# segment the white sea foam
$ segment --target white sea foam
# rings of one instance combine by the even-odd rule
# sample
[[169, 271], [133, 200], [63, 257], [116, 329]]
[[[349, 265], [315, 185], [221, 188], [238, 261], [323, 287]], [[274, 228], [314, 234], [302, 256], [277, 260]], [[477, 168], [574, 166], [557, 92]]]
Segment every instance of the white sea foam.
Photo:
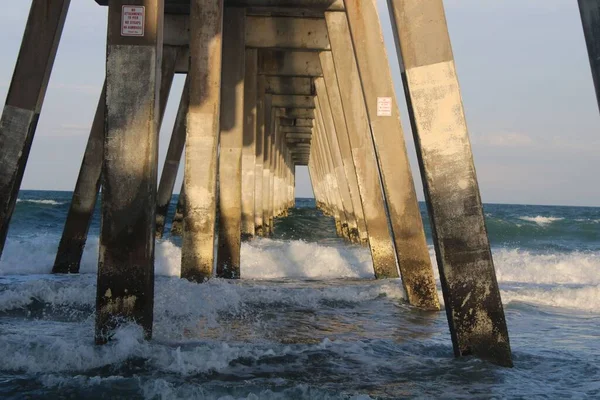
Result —
[[596, 313], [600, 312], [600, 285], [591, 285], [593, 286], [575, 287], [569, 287], [561, 286], [550, 288], [520, 288], [517, 290], [502, 290], [501, 295], [504, 304], [509, 304], [513, 302], [519, 302], [550, 307], [555, 307]]
[[[47, 279], [34, 274], [50, 274], [59, 238], [51, 236], [39, 236], [31, 239], [9, 239], [0, 264], [0, 275], [15, 279], [15, 274], [20, 274], [25, 282], [14, 288], [8, 288], [0, 293], [0, 310], [8, 310], [25, 306], [31, 302], [31, 298], [56, 305], [77, 303], [92, 307], [94, 303], [98, 237], [90, 238], [83, 256], [81, 267], [82, 279], [72, 279], [67, 286], [59, 278]], [[580, 308], [586, 310], [600, 309], [593, 296], [600, 282], [600, 254], [596, 252], [583, 252], [538, 254], [516, 249], [494, 249], [493, 253], [498, 280], [501, 284], [556, 285], [556, 292], [521, 291], [521, 296], [529, 296], [534, 303], [541, 301], [559, 306]], [[362, 247], [264, 239], [259, 239], [242, 244], [242, 278], [250, 280], [293, 279], [373, 279], [372, 266], [368, 249]], [[383, 294], [395, 298], [405, 298], [400, 281], [381, 281], [379, 285], [363, 286], [350, 284], [317, 289], [287, 291], [255, 283], [249, 286], [214, 280], [207, 285], [197, 285], [176, 279], [157, 284], [157, 299], [163, 298], [162, 302], [157, 301], [156, 311], [171, 314], [192, 313], [197, 304], [213, 304], [215, 312], [221, 310], [222, 298], [228, 298], [227, 307], [243, 307], [245, 295], [257, 302], [277, 302], [315, 305], [324, 300], [355, 301], [367, 301]], [[181, 249], [169, 241], [158, 241], [156, 248], [155, 272], [159, 276], [178, 277], [180, 272]], [[429, 248], [435, 276], [440, 281], [433, 250]], [[588, 301], [573, 300], [575, 296], [589, 296]], [[509, 294], [505, 301], [514, 301], [516, 294]], [[563, 285], [578, 285], [582, 288], [563, 287]], [[178, 307], [168, 308], [169, 303], [175, 303]]]
[[47, 205], [58, 205], [67, 204], [64, 202], [59, 202], [54, 200], [48, 199], [17, 199], [17, 203], [23, 202], [28, 203], [40, 204]]
[[524, 216], [519, 218], [519, 219], [530, 222], [533, 222], [543, 227], [547, 226], [554, 222], [564, 220], [564, 218], [554, 217], [549, 217], [539, 216], [539, 215], [535, 217]]

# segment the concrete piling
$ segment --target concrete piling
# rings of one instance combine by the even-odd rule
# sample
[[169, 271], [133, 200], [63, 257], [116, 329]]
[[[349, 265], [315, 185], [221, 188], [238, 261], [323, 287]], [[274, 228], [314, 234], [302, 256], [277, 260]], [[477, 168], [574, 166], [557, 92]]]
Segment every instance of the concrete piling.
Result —
[[54, 273], [79, 273], [80, 264], [89, 228], [97, 200], [100, 184], [103, 156], [105, 125], [105, 114], [106, 82], [102, 90], [86, 147], [83, 159], [65, 224], [52, 271]]
[[255, 235], [255, 189], [256, 185], [255, 178], [255, 170], [257, 138], [257, 124], [256, 120], [257, 116], [257, 49], [246, 49], [245, 54], [244, 102], [244, 124], [242, 158], [242, 191], [241, 230], [242, 238], [247, 237], [251, 237]]
[[404, 82], [431, 222], [446, 311], [456, 356], [474, 355], [505, 366], [512, 366], [508, 333], [490, 248], [462, 102], [445, 16], [442, 0], [389, 0], [389, 5]]
[[420, 308], [434, 310], [440, 310], [437, 290], [408, 157], [388, 58], [386, 52], [381, 29], [376, 0], [366, 0], [359, 2], [347, 2], [346, 12], [357, 60], [359, 73], [365, 97], [366, 108], [379, 162], [384, 192], [395, 244], [396, 255], [403, 284], [409, 303]]
[[221, 102], [219, 168], [219, 213], [217, 267], [217, 277], [231, 279], [240, 277], [240, 260], [242, 201], [242, 153], [244, 130], [244, 80], [246, 72], [245, 63], [245, 8], [226, 8], [224, 17], [223, 56], [227, 62], [223, 64], [221, 88]]
[[15, 68], [0, 121], [0, 257], [3, 251], [10, 221], [16, 202], [38, 121], [69, 6], [71, 0], [58, 0], [50, 2], [46, 0], [33, 0]]
[[345, 211], [347, 222], [345, 229], [345, 237], [352, 242], [359, 243], [357, 220], [355, 215], [348, 183], [346, 177], [340, 149], [338, 145], [338, 136], [333, 119], [325, 85], [323, 78], [320, 77], [315, 79], [315, 84], [318, 93], [322, 96], [321, 101], [317, 96], [317, 108], [323, 120], [323, 124], [326, 126], [327, 134], [325, 138], [334, 161], [335, 174], [339, 185], [340, 195], [343, 207]]
[[598, 104], [600, 108], [600, 0], [578, 0], [584, 34], [587, 46], [588, 53]]
[[373, 261], [376, 278], [395, 278], [399, 276], [396, 264], [396, 258], [391, 233], [388, 228], [388, 224], [380, 181], [380, 174], [365, 107], [364, 98], [355, 57], [347, 20], [345, 13], [327, 12], [325, 14], [331, 45], [333, 58], [342, 100], [343, 109], [352, 151], [352, 156], [356, 167], [358, 184], [363, 205], [363, 209]]
[[175, 213], [172, 220], [171, 231], [171, 236], [181, 236], [183, 232], [183, 223], [185, 203], [185, 192], [184, 194], [185, 183], [182, 183], [178, 200]]
[[172, 196], [179, 167], [185, 144], [186, 132], [186, 125], [189, 102], [189, 80], [186, 78], [174, 126], [158, 188], [156, 216], [156, 238], [162, 238], [166, 221], [167, 213]]
[[[86, 148], [67, 217], [58, 249], [52, 273], [79, 273], [79, 267], [98, 195], [103, 158], [105, 97], [105, 88], [100, 100]], [[161, 74], [159, 116], [158, 130], [160, 130], [173, 79], [179, 49], [166, 45], [163, 50]]]
[[259, 75], [257, 78], [257, 97], [256, 120], [255, 173], [254, 221], [255, 227], [255, 235], [262, 236], [265, 234], [263, 224], [263, 202], [264, 164], [265, 138], [265, 84], [265, 76]]
[[[161, 27], [164, 14], [162, 0], [143, 0], [131, 5], [131, 0], [110, 2], [108, 13], [108, 39], [106, 73], [106, 131], [104, 145], [104, 162], [102, 172], [102, 226], [100, 236], [96, 307], [96, 343], [104, 343], [109, 339], [111, 331], [121, 319], [133, 320], [143, 327], [146, 338], [150, 338], [152, 333], [154, 289], [154, 250], [158, 133], [159, 112], [158, 108], [163, 44]], [[122, 28], [123, 12], [137, 13], [143, 20], [142, 28], [137, 28], [132, 32], [137, 36], [124, 36], [130, 32]]]
[[189, 280], [201, 282], [213, 276], [216, 202], [217, 153], [220, 124], [220, 98], [222, 50], [223, 0], [192, 0], [190, 7], [190, 44], [189, 91], [190, 100], [187, 123], [185, 171], [184, 177], [185, 187], [185, 205], [181, 276]]

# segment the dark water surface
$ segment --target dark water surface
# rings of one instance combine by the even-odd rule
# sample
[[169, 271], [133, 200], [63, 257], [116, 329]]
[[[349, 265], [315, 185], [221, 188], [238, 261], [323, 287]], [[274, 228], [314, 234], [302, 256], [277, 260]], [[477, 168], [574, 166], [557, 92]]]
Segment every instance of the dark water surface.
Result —
[[79, 276], [53, 276], [49, 275], [71, 196], [71, 192], [23, 191], [12, 221], [9, 237], [0, 266], [0, 398], [220, 399], [517, 398], [600, 398], [600, 208], [588, 208], [489, 204], [484, 207], [514, 353], [515, 369], [504, 369], [473, 358], [454, 360], [445, 314], [421, 312], [406, 306], [400, 280], [374, 281], [368, 249], [346, 244], [336, 238], [333, 222], [314, 209], [314, 201], [300, 198], [288, 218], [277, 220], [274, 237], [242, 244], [242, 281], [232, 282], [216, 279], [202, 286], [178, 279], [180, 252], [178, 240], [168, 237], [157, 243], [154, 340], [145, 342], [139, 329], [132, 325], [121, 326], [111, 344], [97, 348], [93, 343], [95, 288], [99, 220], [96, 214]]

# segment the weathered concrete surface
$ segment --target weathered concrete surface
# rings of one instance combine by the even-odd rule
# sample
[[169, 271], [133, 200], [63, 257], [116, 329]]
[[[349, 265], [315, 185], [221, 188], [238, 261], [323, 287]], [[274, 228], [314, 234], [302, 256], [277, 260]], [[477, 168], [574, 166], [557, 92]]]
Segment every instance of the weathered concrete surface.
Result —
[[287, 108], [279, 115], [289, 118], [309, 118], [314, 119], [314, 109], [298, 108]]
[[256, 144], [257, 123], [256, 119], [257, 107], [257, 49], [248, 49], [245, 56], [244, 101], [244, 124], [242, 158], [242, 191], [241, 230], [242, 238], [247, 237], [251, 237], [255, 235], [255, 202], [254, 204], [256, 184], [255, 179]]
[[102, 90], [88, 140], [63, 232], [52, 271], [54, 273], [79, 273], [81, 258], [87, 238], [89, 227], [95, 206], [100, 185], [101, 172], [103, 159], [105, 112], [106, 82]]
[[347, 223], [345, 235], [350, 241], [357, 243], [360, 241], [356, 219], [350, 193], [349, 187], [344, 168], [341, 152], [338, 143], [338, 136], [333, 119], [332, 113], [323, 78], [317, 78], [314, 84], [318, 87], [317, 91], [321, 96], [322, 101], [316, 98], [316, 102], [326, 128], [327, 134], [325, 138], [334, 162], [335, 173], [338, 183], [342, 205], [345, 211]]
[[315, 108], [313, 96], [287, 95], [272, 95], [272, 107], [277, 108]]
[[259, 74], [263, 75], [282, 76], [305, 77], [321, 76], [322, 72], [320, 66], [318, 53], [307, 51], [290, 51], [261, 49], [259, 52]]
[[186, 126], [189, 103], [189, 80], [186, 78], [174, 126], [158, 188], [156, 216], [156, 237], [161, 238], [163, 234], [167, 213], [172, 196], [179, 167], [185, 144], [186, 132], [187, 126]]
[[339, 236], [349, 239], [348, 230], [348, 217], [341, 196], [341, 188], [337, 176], [331, 150], [327, 138], [332, 134], [325, 125], [323, 117], [320, 108], [316, 108], [315, 112], [316, 120], [314, 145], [317, 146], [321, 156], [325, 170], [325, 183], [328, 191], [330, 204], [334, 217], [336, 225], [336, 231]]
[[201, 283], [213, 275], [216, 203], [217, 145], [220, 123], [220, 96], [222, 51], [223, 0], [191, 0], [190, 21], [190, 49], [191, 53], [189, 78], [190, 86], [190, 100], [187, 124], [185, 175], [186, 212], [184, 216], [184, 230], [182, 246], [182, 258], [181, 277]]
[[217, 277], [231, 279], [240, 278], [240, 263], [242, 200], [242, 153], [244, 130], [244, 80], [246, 72], [245, 63], [245, 8], [226, 8], [224, 17], [223, 56], [227, 62], [223, 64], [221, 90], [221, 102], [219, 168], [219, 221], [218, 230], [219, 234], [217, 260]]
[[[384, 191], [394, 238], [396, 254], [403, 284], [409, 304], [428, 310], [439, 310], [440, 306], [432, 267], [408, 157], [388, 58], [386, 52], [377, 9], [377, 0], [365, 0], [360, 3], [354, 2], [347, 2], [347, 14], [366, 103], [366, 108], [379, 162]], [[391, 99], [391, 106], [388, 113], [378, 112], [378, 103], [383, 98]]]
[[172, 221], [171, 230], [171, 236], [181, 236], [183, 232], [183, 220], [185, 204], [185, 197], [184, 188], [185, 184], [182, 183], [179, 196], [175, 214]]
[[297, 118], [296, 121], [295, 126], [300, 127], [313, 127], [314, 124], [313, 123], [314, 119], [304, 118]]
[[281, 128], [281, 132], [287, 134], [292, 134], [296, 133], [301, 134], [311, 134], [311, 133], [313, 129], [312, 127], [300, 127], [294, 126], [290, 127], [282, 126]]
[[329, 50], [329, 42], [325, 23], [324, 19], [309, 18], [275, 17], [247, 16], [246, 33], [246, 43], [248, 47], [257, 48], [296, 49], [305, 50]]
[[266, 85], [266, 92], [271, 94], [288, 95], [303, 95], [308, 96], [313, 95], [312, 81], [311, 78], [303, 77], [289, 77], [267, 76]]
[[600, 108], [600, 0], [578, 0], [584, 34], [587, 46], [588, 53], [598, 104]]
[[332, 54], [329, 52], [325, 52], [320, 55], [322, 67], [324, 72], [324, 80], [326, 92], [318, 92], [318, 95], [328, 100], [331, 108], [332, 117], [334, 122], [337, 134], [337, 144], [341, 153], [344, 169], [349, 188], [352, 203], [358, 231], [356, 234], [359, 238], [361, 244], [368, 244], [368, 234], [362, 206], [356, 171], [352, 154], [351, 144], [350, 143], [339, 89]]
[[265, 94], [264, 99], [264, 129], [263, 152], [263, 184], [262, 188], [263, 192], [262, 198], [263, 228], [263, 236], [268, 236], [271, 234], [270, 227], [270, 219], [269, 210], [271, 191], [270, 169], [271, 165], [273, 135], [272, 134], [272, 106], [271, 108], [272, 95], [268, 94]]
[[363, 94], [349, 30], [345, 14], [335, 13], [325, 13], [332, 47], [332, 53], [335, 65], [345, 118], [355, 166], [372, 256], [375, 274], [376, 278], [395, 278], [399, 276], [396, 264], [396, 258], [391, 233], [388, 228], [388, 224], [380, 182], [380, 174], [373, 144], [365, 106]]
[[254, 213], [255, 234], [260, 236], [264, 235], [263, 224], [263, 180], [265, 137], [265, 76], [257, 76], [257, 95], [256, 118], [256, 132], [255, 161], [255, 180]]
[[442, 0], [400, 0], [389, 2], [397, 35], [398, 54], [402, 57], [403, 76], [430, 217], [445, 306], [456, 356], [475, 355], [504, 366], [512, 365], [509, 338], [485, 225], [484, 217], [467, 128], [446, 22]]
[[71, 0], [58, 0], [51, 2], [44, 0], [33, 0], [15, 68], [0, 121], [0, 258], [3, 251], [10, 221], [16, 202], [42, 106], [68, 9]]
[[107, 46], [104, 160], [102, 171], [102, 209], [96, 303], [96, 343], [103, 343], [108, 340], [119, 319], [133, 320], [142, 326], [148, 339], [152, 333], [154, 290], [154, 246], [158, 140], [159, 100], [162, 48], [162, 32], [158, 27], [162, 26], [163, 4], [160, 0], [145, 0], [138, 3], [146, 8], [145, 37], [131, 37], [121, 36], [121, 16], [122, 6], [131, 2], [112, 1], [108, 13], [108, 35]]

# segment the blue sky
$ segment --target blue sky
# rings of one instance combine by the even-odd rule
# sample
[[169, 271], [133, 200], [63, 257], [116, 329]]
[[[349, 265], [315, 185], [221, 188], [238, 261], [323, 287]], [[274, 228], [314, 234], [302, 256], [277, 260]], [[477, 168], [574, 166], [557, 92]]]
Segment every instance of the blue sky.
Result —
[[[445, 5], [483, 200], [489, 202], [533, 204], [600, 205], [600, 120], [576, 2], [563, 0], [446, 0]], [[92, 0], [73, 0], [66, 24], [23, 183], [22, 189], [73, 189], [103, 80], [106, 31], [106, 9], [100, 7]], [[0, 99], [5, 99], [29, 9], [30, 1], [4, 3], [0, 20]], [[416, 160], [385, 2], [380, 1], [383, 28], [394, 77], [419, 198], [423, 198]], [[161, 169], [184, 80], [179, 75], [175, 82], [161, 133], [160, 147]], [[298, 196], [312, 196], [307, 172], [304, 168], [298, 172]]]

